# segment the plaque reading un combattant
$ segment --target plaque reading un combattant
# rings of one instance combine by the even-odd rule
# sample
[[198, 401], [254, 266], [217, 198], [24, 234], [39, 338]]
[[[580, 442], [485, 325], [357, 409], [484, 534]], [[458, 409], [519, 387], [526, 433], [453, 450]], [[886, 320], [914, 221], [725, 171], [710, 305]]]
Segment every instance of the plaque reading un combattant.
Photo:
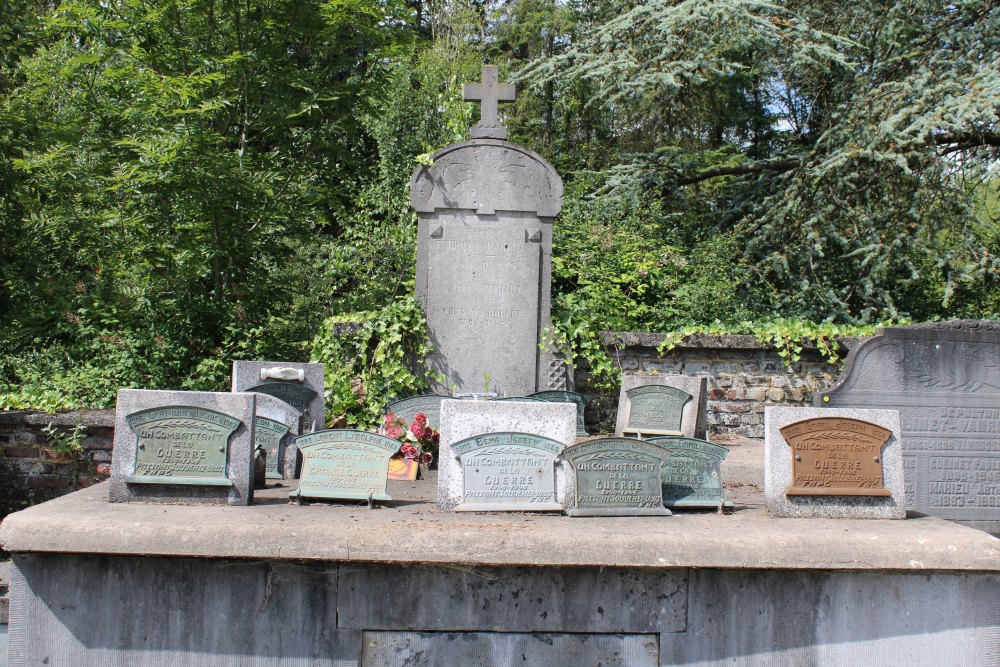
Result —
[[567, 509], [568, 516], [662, 516], [672, 514], [663, 506], [661, 471], [669, 455], [666, 449], [654, 443], [628, 438], [602, 438], [570, 446], [562, 452], [575, 474], [575, 507]]
[[266, 453], [266, 465], [265, 470], [267, 479], [282, 479], [281, 468], [285, 453], [283, 439], [291, 429], [286, 425], [274, 420], [257, 416], [255, 420], [255, 445], [262, 448]]
[[134, 473], [125, 478], [128, 484], [190, 485], [205, 486], [234, 486], [233, 482], [226, 476], [230, 438], [241, 424], [239, 419], [211, 410], [190, 406], [169, 406], [145, 410], [125, 416], [126, 421], [137, 437]]
[[891, 496], [890, 491], [883, 486], [882, 449], [892, 436], [891, 430], [860, 420], [836, 417], [821, 417], [793, 423], [780, 429], [780, 433], [793, 449], [793, 484], [785, 491], [788, 496]]
[[660, 435], [683, 435], [682, 426], [683, 412], [685, 404], [692, 399], [691, 395], [679, 389], [663, 385], [643, 385], [627, 391], [630, 407], [625, 433]]
[[728, 448], [700, 439], [682, 437], [663, 436], [648, 439], [668, 449], [670, 455], [662, 471], [663, 496], [664, 506], [671, 508], [697, 508], [722, 510], [733, 507], [733, 502], [725, 500], [721, 471], [721, 463], [729, 454]]
[[392, 499], [386, 492], [389, 462], [391, 456], [399, 450], [400, 442], [374, 433], [347, 429], [341, 430], [325, 430], [297, 437], [295, 442], [304, 459], [298, 490], [291, 492], [289, 496], [300, 501], [305, 498], [322, 499], [373, 500], [387, 501]]
[[463, 440], [452, 446], [452, 452], [459, 460], [463, 483], [462, 501], [454, 511], [545, 511], [562, 510], [562, 506], [556, 501], [554, 459], [565, 448], [562, 443], [537, 435], [510, 432], [485, 434]]

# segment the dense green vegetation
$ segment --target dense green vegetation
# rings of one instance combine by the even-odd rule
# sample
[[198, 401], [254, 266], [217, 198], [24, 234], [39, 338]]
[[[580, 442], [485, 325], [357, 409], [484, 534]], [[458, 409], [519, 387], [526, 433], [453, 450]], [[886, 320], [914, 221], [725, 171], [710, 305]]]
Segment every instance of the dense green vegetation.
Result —
[[[372, 421], [383, 396], [421, 386], [402, 353], [422, 350], [422, 316], [411, 300], [416, 220], [407, 203], [408, 175], [434, 149], [465, 137], [476, 107], [461, 102], [461, 82], [477, 80], [482, 62], [493, 62], [520, 87], [518, 101], [505, 109], [512, 138], [550, 159], [566, 180], [566, 206], [556, 225], [552, 340], [601, 366], [596, 330], [688, 331], [698, 328], [818, 335], [884, 321], [996, 316], [1000, 309], [997, 157], [1000, 146], [1000, 5], [991, 1], [884, 0], [847, 5], [823, 0], [481, 1], [310, 0], [8, 1], [0, 5], [0, 407], [109, 406], [118, 386], [225, 388], [233, 358], [321, 359], [331, 363], [332, 414], [354, 424]], [[352, 335], [340, 335], [339, 322], [364, 322]]]

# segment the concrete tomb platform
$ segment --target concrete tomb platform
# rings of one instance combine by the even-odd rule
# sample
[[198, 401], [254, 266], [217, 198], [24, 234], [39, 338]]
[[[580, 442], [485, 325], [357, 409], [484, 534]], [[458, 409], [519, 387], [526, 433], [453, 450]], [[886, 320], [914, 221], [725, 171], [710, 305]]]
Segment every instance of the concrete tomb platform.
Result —
[[0, 528], [0, 545], [12, 553], [11, 666], [48, 665], [475, 665], [758, 665], [762, 664], [995, 665], [1000, 661], [1000, 539], [935, 517], [913, 515], [907, 520], [778, 519], [742, 504], [732, 516], [706, 512], [660, 517], [569, 517], [521, 513], [460, 514], [436, 509], [435, 480], [389, 483], [394, 504], [376, 510], [357, 504], [294, 506], [286, 498], [294, 483], [261, 491], [250, 507], [109, 504], [106, 483], [10, 515]]

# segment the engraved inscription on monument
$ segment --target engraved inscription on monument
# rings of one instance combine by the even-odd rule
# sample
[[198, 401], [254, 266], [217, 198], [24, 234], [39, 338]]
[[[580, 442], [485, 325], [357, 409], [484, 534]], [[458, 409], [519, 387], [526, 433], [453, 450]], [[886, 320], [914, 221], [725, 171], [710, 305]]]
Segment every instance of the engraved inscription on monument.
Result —
[[564, 450], [564, 456], [575, 472], [576, 486], [575, 507], [568, 509], [567, 514], [571, 516], [594, 516], [669, 515], [670, 511], [663, 507], [661, 470], [669, 455], [668, 451], [657, 444], [629, 438], [603, 438], [574, 445]]
[[170, 406], [146, 410], [128, 415], [125, 420], [137, 436], [135, 467], [134, 473], [126, 478], [126, 482], [132, 484], [180, 484], [210, 486], [233, 486], [233, 482], [227, 478], [226, 471], [230, 436], [239, 428], [241, 422], [233, 417], [207, 409], [188, 406]]
[[302, 413], [302, 421], [300, 425], [300, 431], [308, 426], [315, 419], [322, 421], [323, 416], [312, 415], [310, 411], [310, 404], [316, 396], [316, 391], [295, 382], [288, 382], [278, 381], [276, 382], [266, 382], [246, 389], [243, 391], [265, 393], [284, 401]]
[[562, 506], [556, 502], [554, 460], [564, 447], [561, 443], [539, 436], [520, 433], [492, 433], [463, 440], [452, 446], [452, 452], [459, 460], [463, 483], [462, 503], [456, 507], [455, 511], [544, 511], [561, 510]]
[[679, 389], [663, 385], [644, 385], [628, 390], [627, 395], [631, 405], [627, 425], [624, 430], [627, 433], [662, 435], [681, 435], [683, 411], [685, 404], [692, 399], [691, 395]]
[[288, 495], [300, 501], [304, 498], [374, 500], [388, 501], [392, 499], [386, 492], [389, 461], [399, 448], [400, 442], [371, 432], [344, 429], [320, 431], [297, 437], [295, 441], [303, 458], [303, 466], [298, 489]]
[[440, 429], [440, 419], [441, 401], [451, 397], [434, 394], [427, 394], [395, 401], [389, 404], [387, 411], [392, 413], [401, 418], [408, 424], [412, 423], [417, 414], [424, 414], [430, 427], [436, 429]]
[[883, 487], [882, 449], [892, 436], [892, 431], [870, 423], [853, 419], [834, 417], [822, 417], [797, 422], [781, 428], [780, 433], [793, 449], [793, 483], [786, 491], [786, 495], [815, 496], [891, 496], [890, 491]]
[[721, 472], [721, 462], [727, 457], [729, 450], [725, 447], [699, 439], [667, 436], [650, 438], [649, 442], [654, 442], [670, 451], [670, 456], [662, 471], [663, 496], [664, 506], [672, 508], [714, 508], [721, 509], [734, 506], [731, 501], [726, 501]]
[[285, 454], [282, 440], [289, 431], [289, 427], [277, 421], [257, 416], [255, 420], [255, 445], [263, 449], [266, 453], [266, 479], [282, 479], [281, 468], [281, 462]]

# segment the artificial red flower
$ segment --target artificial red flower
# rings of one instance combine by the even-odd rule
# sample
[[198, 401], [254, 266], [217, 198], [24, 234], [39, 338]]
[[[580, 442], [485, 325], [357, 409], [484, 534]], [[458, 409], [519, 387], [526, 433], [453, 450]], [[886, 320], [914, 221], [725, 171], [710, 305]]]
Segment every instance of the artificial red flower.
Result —
[[392, 425], [397, 421], [397, 416], [393, 413], [390, 412], [385, 415], [384, 420], [384, 426], [388, 427]]
[[435, 431], [432, 438], [431, 439], [432, 444], [436, 444], [435, 445], [439, 444], [440, 438], [440, 433], [436, 431]]
[[416, 459], [418, 456], [418, 452], [414, 446], [408, 443], [403, 445], [400, 449], [400, 451], [406, 459]]
[[421, 456], [421, 461], [424, 465], [428, 465], [428, 466], [432, 463], [433, 459], [433, 455], [429, 452], [424, 452]]
[[435, 431], [428, 426], [425, 426], [418, 437], [423, 440], [431, 441], [435, 432]]
[[395, 424], [388, 424], [385, 429], [385, 433], [387, 437], [398, 440], [402, 439], [405, 434], [403, 428]]
[[427, 424], [427, 416], [423, 413], [417, 413], [414, 418], [415, 423]]

